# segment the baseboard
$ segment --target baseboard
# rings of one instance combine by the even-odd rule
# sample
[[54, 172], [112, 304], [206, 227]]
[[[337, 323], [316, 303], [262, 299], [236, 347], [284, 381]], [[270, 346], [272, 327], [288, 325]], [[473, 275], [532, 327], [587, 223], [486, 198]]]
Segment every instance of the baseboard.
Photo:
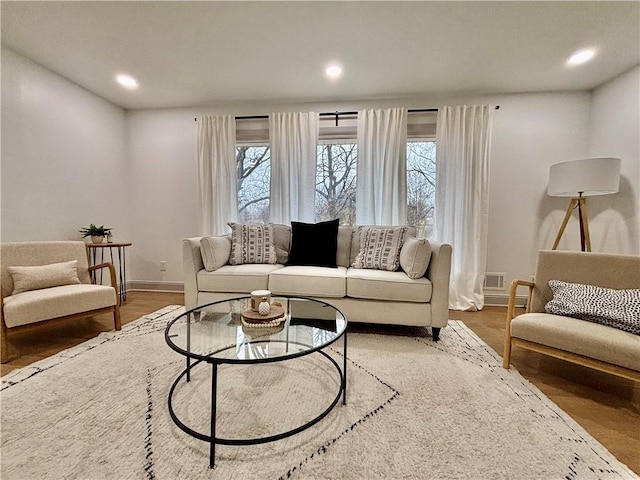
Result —
[[152, 291], [172, 293], [184, 293], [184, 284], [181, 282], [153, 281], [127, 281], [127, 291]]
[[[485, 293], [484, 299], [485, 301], [485, 306], [502, 306], [507, 307], [509, 300], [509, 294], [489, 294]], [[517, 295], [516, 298], [516, 307], [526, 307], [527, 296]]]

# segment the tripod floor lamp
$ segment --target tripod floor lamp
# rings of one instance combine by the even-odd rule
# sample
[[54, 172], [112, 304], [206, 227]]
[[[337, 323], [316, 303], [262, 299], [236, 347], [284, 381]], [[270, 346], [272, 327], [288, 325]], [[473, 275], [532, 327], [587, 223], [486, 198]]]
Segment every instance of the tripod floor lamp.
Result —
[[621, 160], [617, 158], [590, 158], [559, 163], [551, 166], [549, 173], [548, 196], [571, 197], [570, 203], [560, 229], [557, 235], [552, 250], [556, 250], [562, 236], [573, 211], [577, 208], [579, 219], [581, 250], [590, 252], [591, 248], [586, 205], [586, 197], [617, 193], [619, 189], [620, 170]]

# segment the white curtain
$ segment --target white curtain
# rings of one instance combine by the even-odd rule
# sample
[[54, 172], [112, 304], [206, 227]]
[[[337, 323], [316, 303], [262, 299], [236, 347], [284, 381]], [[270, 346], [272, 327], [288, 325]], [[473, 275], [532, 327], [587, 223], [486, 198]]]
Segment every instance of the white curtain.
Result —
[[356, 223], [360, 225], [402, 225], [406, 223], [406, 165], [407, 111], [403, 107], [383, 110], [366, 109], [358, 113], [357, 142], [358, 153], [357, 164], [356, 209]]
[[452, 245], [453, 251], [449, 307], [458, 310], [478, 310], [484, 307], [483, 281], [486, 267], [488, 219], [489, 171], [489, 162], [491, 143], [492, 109], [489, 105], [477, 106], [444, 106], [438, 111], [436, 142], [436, 156], [435, 239]]
[[235, 118], [231, 116], [212, 116], [204, 115], [199, 118], [197, 144], [198, 166], [198, 190], [200, 203], [201, 227], [201, 235], [216, 235], [223, 234], [228, 231], [227, 222], [237, 220], [237, 181], [235, 147], [236, 142], [235, 131]]
[[270, 115], [269, 122], [271, 161], [270, 200], [270, 220], [275, 223], [289, 224], [291, 221], [314, 222], [317, 145], [319, 128], [319, 115], [313, 112], [305, 113], [290, 113], [274, 113]]

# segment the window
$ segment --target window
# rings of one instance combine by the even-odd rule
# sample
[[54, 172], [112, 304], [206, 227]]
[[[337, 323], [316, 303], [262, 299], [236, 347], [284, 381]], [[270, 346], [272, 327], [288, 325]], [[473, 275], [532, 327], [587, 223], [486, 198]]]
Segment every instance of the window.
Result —
[[[356, 219], [357, 115], [342, 114], [338, 120], [333, 116], [321, 116], [316, 161], [315, 222], [338, 219], [342, 225], [355, 225]], [[238, 221], [245, 222], [269, 223], [270, 169], [270, 154], [268, 120], [252, 118], [239, 121], [236, 125], [236, 146], [238, 205]], [[436, 120], [436, 112], [415, 112], [408, 116], [407, 137], [407, 223], [417, 227], [419, 236], [430, 238], [433, 233], [434, 222], [436, 145], [434, 141]]]
[[251, 146], [236, 146], [237, 183], [238, 199], [238, 221], [244, 223], [269, 223], [270, 164], [270, 149], [268, 145], [253, 145]]
[[341, 224], [351, 225], [355, 223], [356, 174], [357, 156], [357, 144], [353, 143], [335, 141], [317, 146], [317, 154], [316, 187], [315, 210], [315, 221], [325, 221], [339, 218]]
[[433, 236], [435, 198], [436, 164], [436, 144], [432, 141], [409, 140], [407, 144], [407, 223], [416, 226], [419, 236], [429, 238]]

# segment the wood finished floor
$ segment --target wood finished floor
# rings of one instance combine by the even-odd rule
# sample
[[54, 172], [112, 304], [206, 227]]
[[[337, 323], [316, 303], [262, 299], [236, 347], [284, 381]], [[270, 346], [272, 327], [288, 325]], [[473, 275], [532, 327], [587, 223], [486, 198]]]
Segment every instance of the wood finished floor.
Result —
[[[512, 365], [618, 458], [640, 476], [640, 384], [515, 347], [512, 356]], [[90, 339], [101, 332], [113, 329], [111, 315], [99, 315], [84, 322], [72, 321], [33, 326], [10, 330], [8, 338], [10, 362], [0, 367], [0, 374], [4, 375], [17, 368], [23, 367]], [[462, 321], [498, 353], [502, 354], [506, 309], [499, 307], [486, 307], [482, 312], [466, 312], [450, 311], [450, 318]], [[175, 293], [141, 292], [129, 292], [121, 311], [123, 325], [167, 305], [183, 303], [183, 295]]]

